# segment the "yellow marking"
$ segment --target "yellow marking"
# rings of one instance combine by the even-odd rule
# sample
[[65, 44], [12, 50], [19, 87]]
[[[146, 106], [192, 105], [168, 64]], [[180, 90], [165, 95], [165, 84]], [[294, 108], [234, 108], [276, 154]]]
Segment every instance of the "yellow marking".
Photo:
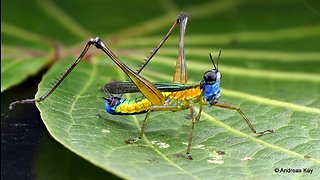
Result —
[[138, 108], [140, 109], [138, 111], [144, 110], [144, 104], [140, 102]]
[[187, 89], [187, 90], [175, 92], [167, 94], [168, 92], [163, 93], [164, 96], [172, 99], [183, 100], [190, 98], [193, 98], [199, 96], [201, 94], [201, 90], [200, 87], [196, 87], [198, 88]]
[[128, 101], [124, 102], [124, 103], [119, 105], [116, 110], [118, 111], [116, 112], [127, 113], [132, 113], [139, 112], [147, 110], [151, 107], [151, 102], [146, 99], [144, 99], [136, 103], [132, 103], [128, 104]]
[[120, 109], [121, 112], [126, 113], [128, 112], [127, 107], [128, 106], [121, 106]]
[[168, 97], [171, 93], [172, 92], [162, 92], [162, 93], [164, 97]]
[[128, 111], [131, 112], [135, 112], [135, 106], [133, 105], [128, 105]]

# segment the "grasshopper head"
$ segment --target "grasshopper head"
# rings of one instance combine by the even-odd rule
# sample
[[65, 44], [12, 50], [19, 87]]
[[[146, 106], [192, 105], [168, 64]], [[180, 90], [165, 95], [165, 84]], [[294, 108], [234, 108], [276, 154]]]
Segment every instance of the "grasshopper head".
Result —
[[220, 96], [220, 85], [221, 75], [218, 69], [218, 64], [220, 57], [221, 53], [221, 49], [219, 52], [218, 61], [215, 63], [212, 57], [211, 53], [209, 54], [214, 67], [214, 69], [208, 70], [208, 71], [204, 73], [203, 79], [200, 84], [200, 88], [203, 89], [205, 100], [211, 105], [213, 105], [217, 103]]

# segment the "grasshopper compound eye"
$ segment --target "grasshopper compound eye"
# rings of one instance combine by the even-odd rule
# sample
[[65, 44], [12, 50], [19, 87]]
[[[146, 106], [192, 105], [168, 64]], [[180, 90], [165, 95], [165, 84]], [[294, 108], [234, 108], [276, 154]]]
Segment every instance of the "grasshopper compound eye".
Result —
[[203, 78], [207, 85], [208, 84], [213, 84], [218, 80], [216, 79], [220, 80], [220, 72], [216, 70], [212, 69], [214, 70], [210, 70], [205, 73]]

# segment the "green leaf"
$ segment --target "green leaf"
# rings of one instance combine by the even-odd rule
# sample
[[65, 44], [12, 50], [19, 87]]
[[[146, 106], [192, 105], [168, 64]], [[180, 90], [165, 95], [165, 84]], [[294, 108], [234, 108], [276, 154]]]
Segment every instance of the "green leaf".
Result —
[[47, 62], [46, 59], [40, 58], [30, 58], [26, 59], [17, 60], [9, 59], [2, 59], [1, 62], [1, 92], [9, 88], [10, 87], [18, 84], [24, 80], [29, 76], [34, 75], [40, 71]]
[[[104, 113], [104, 101], [101, 97], [107, 96], [100, 90], [104, 84], [118, 77], [122, 72], [117, 71], [107, 58], [96, 58], [91, 63], [87, 62], [80, 63], [76, 69], [48, 100], [38, 105], [49, 131], [56, 139], [76, 153], [93, 163], [124, 178], [138, 179], [142, 176], [148, 179], [153, 177], [166, 178], [191, 178], [224, 177], [227, 171], [232, 177], [270, 177], [277, 176], [273, 170], [278, 167], [311, 168], [315, 170], [319, 170], [319, 153], [316, 149], [319, 145], [319, 135], [318, 128], [320, 111], [317, 107], [320, 100], [309, 95], [314, 94], [319, 85], [319, 81], [307, 78], [303, 81], [294, 77], [265, 77], [240, 73], [236, 75], [222, 72], [229, 69], [222, 64], [230, 60], [226, 57], [221, 60], [221, 70], [223, 77], [222, 101], [235, 104], [242, 108], [258, 130], [274, 129], [276, 133], [258, 137], [253, 135], [241, 118], [236, 112], [220, 109], [205, 108], [201, 121], [196, 124], [192, 152], [194, 159], [191, 163], [184, 158], [177, 158], [175, 154], [184, 153], [191, 122], [187, 118], [189, 111], [171, 113], [157, 112], [152, 114], [147, 129], [145, 138], [140, 142], [134, 145], [128, 145], [124, 143], [125, 138], [137, 137], [144, 115], [132, 116], [114, 116]], [[144, 73], [148, 79], [163, 80], [170, 81], [169, 76], [151, 70], [159, 68], [166, 72], [166, 62], [174, 62], [174, 58], [167, 57], [156, 59]], [[50, 81], [64, 68], [71, 64], [72, 58], [68, 61], [64, 61], [52, 69], [44, 78], [44, 82]], [[297, 104], [300, 99], [292, 95], [302, 90], [309, 96], [304, 95], [305, 102]], [[189, 67], [191, 74], [202, 73], [196, 64]], [[48, 83], [43, 83], [39, 88], [40, 95], [49, 88]], [[223, 151], [227, 154], [221, 159], [217, 158], [214, 151]], [[281, 177], [293, 177], [293, 174], [282, 174]], [[298, 87], [302, 85], [303, 89], [292, 89], [291, 87]], [[242, 81], [242, 85], [235, 83]], [[307, 160], [305, 156], [312, 156]], [[202, 60], [208, 61], [207, 57]], [[121, 74], [120, 80], [124, 78]], [[253, 89], [257, 89], [252, 94]]]
[[[27, 42], [35, 49], [47, 52], [50, 47], [49, 42], [56, 40], [68, 46], [77, 45], [71, 48], [62, 47], [63, 51], [58, 57], [59, 61], [46, 74], [39, 86], [38, 97], [47, 92], [55, 78], [65, 71], [80, 53], [88, 34], [98, 34], [129, 67], [136, 68], [159, 41], [181, 11], [189, 11], [190, 18], [188, 24], [186, 38], [186, 53], [190, 82], [199, 83], [205, 71], [212, 67], [208, 54], [210, 52], [216, 55], [219, 49], [223, 49], [219, 67], [223, 77], [221, 84], [221, 101], [239, 106], [258, 131], [273, 129], [275, 133], [262, 136], [254, 135], [236, 111], [205, 107], [200, 121], [196, 123], [191, 151], [194, 161], [189, 161], [185, 159], [186, 145], [191, 128], [190, 114], [189, 110], [176, 112], [152, 112], [143, 140], [129, 146], [123, 142], [128, 138], [137, 137], [145, 115], [120, 116], [110, 115], [105, 112], [103, 98], [108, 96], [101, 90], [104, 84], [113, 80], [126, 80], [125, 74], [116, 67], [110, 59], [104, 56], [102, 52], [90, 50], [90, 59], [82, 61], [67, 78], [46, 101], [37, 104], [44, 122], [50, 134], [67, 148], [92, 163], [122, 178], [131, 179], [225, 179], [226, 177], [248, 179], [320, 179], [320, 146], [320, 103], [319, 90], [320, 85], [319, 18], [314, 7], [316, 1], [247, 2], [243, 1], [211, 1], [189, 4], [182, 2], [128, 2], [124, 7], [123, 2], [115, 1], [111, 9], [110, 2], [91, 3], [93, 2], [76, 3], [72, 1], [63, 3], [48, 1], [32, 1], [34, 12], [41, 11], [44, 15], [38, 18], [37, 13], [25, 14], [30, 18], [52, 22], [46, 30], [40, 22], [38, 27], [33, 22], [21, 24], [23, 31], [18, 28], [9, 31], [1, 30], [8, 45], [26, 46]], [[142, 73], [143, 77], [153, 81], [171, 82], [177, 50], [178, 37], [176, 32]], [[312, 169], [314, 173], [276, 173], [275, 168], [292, 169]], [[17, 13], [12, 19], [5, 19], [5, 25], [14, 25], [24, 14]], [[38, 48], [39, 38], [48, 40]], [[20, 33], [30, 34], [22, 39]]]

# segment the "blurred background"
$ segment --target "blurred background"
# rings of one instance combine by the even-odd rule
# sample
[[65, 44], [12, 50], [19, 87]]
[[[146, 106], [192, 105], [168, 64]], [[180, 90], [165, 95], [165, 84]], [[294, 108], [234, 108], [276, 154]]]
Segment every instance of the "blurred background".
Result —
[[[43, 74], [56, 62], [66, 56], [77, 56], [86, 42], [89, 38], [99, 36], [113, 49], [121, 55], [125, 54], [131, 50], [138, 50], [134, 57], [143, 58], [142, 52], [147, 53], [157, 45], [180, 12], [188, 12], [189, 18], [186, 35], [186, 49], [187, 59], [196, 59], [203, 56], [207, 57], [209, 52], [217, 53], [219, 49], [223, 49], [222, 58], [226, 58], [221, 68], [225, 67], [226, 79], [229, 75], [232, 86], [225, 83], [225, 87], [232, 89], [237, 86], [238, 80], [230, 77], [239, 74], [248, 73], [252, 76], [271, 76], [277, 75], [286, 79], [291, 73], [293, 78], [304, 78], [315, 74], [314, 78], [318, 78], [320, 70], [319, 56], [320, 50], [320, 3], [316, 0], [251, 1], [239, 0], [200, 1], [182, 0], [135, 1], [101, 0], [64, 1], [60, 0], [30, 0], [26, 1], [16, 0], [2, 0], [1, 5], [1, 139], [1, 179], [99, 179], [106, 176], [117, 178], [80, 158], [58, 143], [50, 136], [40, 118], [39, 112], [34, 105], [27, 105], [19, 106], [13, 111], [8, 110], [8, 104], [15, 100], [34, 97], [39, 83]], [[263, 84], [256, 94], [288, 101], [305, 104], [311, 107], [320, 108], [318, 83], [294, 88], [285, 92], [296, 95], [300, 92], [311, 95], [301, 99], [293, 97], [265, 93]], [[178, 33], [174, 33], [166, 45], [166, 49], [160, 52], [164, 56], [175, 56], [177, 43]], [[201, 75], [191, 70], [191, 78], [195, 83]], [[251, 80], [244, 82], [249, 85], [259, 80]], [[251, 93], [251, 89], [239, 88], [244, 92]], [[132, 62], [131, 67], [141, 64]], [[163, 73], [166, 69], [162, 69], [158, 72]], [[209, 59], [203, 58], [206, 64]], [[157, 68], [150, 66], [151, 70]]]

